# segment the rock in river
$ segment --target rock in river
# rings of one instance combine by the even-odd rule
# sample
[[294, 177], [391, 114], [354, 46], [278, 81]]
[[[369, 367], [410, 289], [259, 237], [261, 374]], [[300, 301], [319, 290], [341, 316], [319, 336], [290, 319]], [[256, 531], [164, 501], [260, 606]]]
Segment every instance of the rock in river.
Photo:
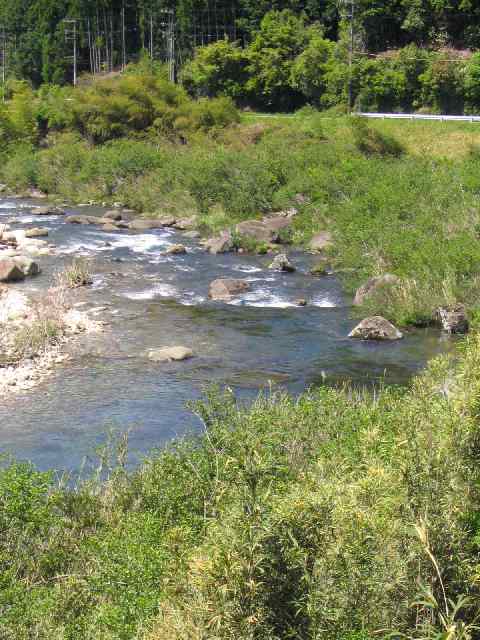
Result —
[[205, 241], [204, 245], [207, 251], [214, 255], [223, 253], [227, 253], [233, 250], [233, 241], [231, 233], [228, 231], [223, 231], [219, 236], [211, 238]]
[[249, 285], [246, 281], [238, 279], [230, 279], [217, 279], [210, 284], [209, 293], [209, 297], [214, 300], [229, 300], [234, 297], [249, 290]]
[[166, 251], [167, 254], [174, 255], [179, 255], [186, 254], [187, 250], [185, 246], [181, 244], [176, 244], [169, 246]]
[[129, 229], [137, 231], [142, 231], [161, 228], [163, 225], [160, 220], [156, 219], [144, 219], [140, 218], [132, 221], [128, 224]]
[[392, 324], [387, 320], [380, 316], [373, 316], [363, 320], [350, 332], [349, 337], [354, 338], [358, 338], [364, 340], [375, 340], [379, 341], [392, 340], [397, 340], [403, 338], [403, 334]]
[[65, 211], [64, 210], [54, 206], [43, 206], [39, 207], [35, 207], [32, 211], [33, 215], [43, 216], [43, 215], [47, 216], [54, 215], [64, 215]]
[[18, 256], [13, 258], [13, 260], [26, 276], [31, 276], [40, 275], [41, 271], [39, 264], [33, 260], [27, 257], [23, 256]]
[[290, 261], [285, 253], [281, 253], [276, 256], [268, 268], [278, 271], [289, 272], [294, 272], [296, 269], [294, 265]]
[[181, 361], [191, 358], [195, 355], [192, 350], [183, 346], [174, 346], [165, 348], [151, 349], [147, 354], [149, 359], [155, 362], [160, 362]]
[[73, 215], [65, 217], [65, 221], [68, 223], [73, 224], [79, 224], [92, 225], [99, 224], [99, 218], [95, 216], [81, 215]]
[[33, 228], [27, 229], [25, 232], [25, 237], [28, 238], [34, 238], [45, 237], [49, 235], [48, 229], [44, 228], [35, 227]]
[[25, 273], [16, 262], [12, 259], [5, 259], [0, 261], [0, 282], [15, 282], [20, 281], [25, 279]]

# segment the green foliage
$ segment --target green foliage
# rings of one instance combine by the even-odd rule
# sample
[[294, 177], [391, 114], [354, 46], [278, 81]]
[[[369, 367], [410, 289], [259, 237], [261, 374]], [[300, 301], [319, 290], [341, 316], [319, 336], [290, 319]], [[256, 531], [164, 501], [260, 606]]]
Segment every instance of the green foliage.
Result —
[[199, 97], [213, 97], [219, 95], [225, 95], [241, 101], [244, 97], [245, 85], [247, 78], [246, 68], [248, 61], [245, 51], [236, 44], [225, 40], [221, 40], [208, 46], [199, 48], [194, 58], [183, 67], [181, 75], [182, 84], [190, 94]]

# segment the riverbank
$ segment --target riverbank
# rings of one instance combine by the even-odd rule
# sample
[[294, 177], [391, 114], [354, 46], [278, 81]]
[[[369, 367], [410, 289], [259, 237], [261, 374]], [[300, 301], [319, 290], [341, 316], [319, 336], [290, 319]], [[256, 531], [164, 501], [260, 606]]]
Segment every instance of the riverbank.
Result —
[[433, 637], [445, 628], [470, 629], [478, 613], [478, 500], [477, 409], [480, 380], [479, 335], [473, 335], [458, 358], [437, 360], [402, 393], [388, 388], [374, 396], [323, 388], [294, 400], [280, 393], [268, 399], [260, 399], [247, 411], [237, 404], [231, 394], [214, 395], [196, 408], [206, 431], [201, 437], [171, 445], [163, 453], [149, 457], [132, 475], [125, 471], [126, 441], [101, 454], [100, 481], [73, 482], [73, 489], [26, 465], [13, 464], [0, 471], [2, 582], [0, 586], [0, 629], [3, 638], [50, 638], [169, 639], [210, 637], [227, 638], [317, 638], [319, 628], [327, 638], [386, 637], [402, 633], [412, 637]]
[[[478, 312], [480, 198], [478, 188], [480, 135], [473, 125], [447, 123], [364, 122], [343, 117], [328, 118], [308, 110], [293, 118], [262, 119], [246, 114], [241, 122], [224, 122], [207, 131], [189, 131], [187, 138], [151, 129], [93, 144], [65, 125], [61, 132], [54, 129], [38, 143], [13, 144], [4, 156], [0, 179], [18, 193], [44, 192], [62, 202], [120, 204], [148, 218], [165, 217], [195, 221], [196, 228], [204, 237], [215, 236], [225, 229], [233, 230], [233, 246], [246, 251], [264, 251], [268, 242], [236, 233], [237, 223], [271, 216], [280, 211], [296, 213], [291, 225], [282, 232], [282, 243], [308, 248], [313, 236], [325, 233], [331, 240], [323, 252], [349, 292], [353, 292], [371, 277], [393, 273], [401, 284], [370, 298], [364, 312], [381, 315], [398, 325], [428, 324], [435, 320], [439, 308], [453, 309], [465, 305], [470, 320], [475, 323]], [[79, 100], [87, 99], [78, 89]]]

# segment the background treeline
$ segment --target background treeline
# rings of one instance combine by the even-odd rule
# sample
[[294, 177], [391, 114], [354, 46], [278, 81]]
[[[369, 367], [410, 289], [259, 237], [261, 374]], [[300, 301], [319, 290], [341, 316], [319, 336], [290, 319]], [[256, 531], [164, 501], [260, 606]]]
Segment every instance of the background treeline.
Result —
[[344, 44], [344, 53], [352, 6], [354, 14], [355, 49], [361, 53], [375, 53], [412, 44], [437, 48], [448, 45], [457, 49], [476, 48], [480, 43], [480, 5], [472, 0], [295, 0], [258, 1], [244, 0], [5, 0], [0, 5], [0, 40], [5, 35], [5, 53], [9, 73], [31, 80], [35, 85], [45, 82], [61, 83], [71, 79], [72, 41], [65, 37], [65, 18], [77, 18], [79, 67], [81, 71], [110, 71], [121, 66], [123, 62], [137, 59], [142, 50], [148, 51], [160, 60], [167, 57], [169, 10], [173, 12], [176, 62], [180, 68], [195, 49], [226, 38], [254, 48], [262, 19], [269, 10], [289, 10], [306, 25], [321, 24], [323, 35], [329, 40]]
[[309, 24], [304, 16], [297, 16], [289, 10], [279, 12], [273, 11], [266, 14], [250, 44], [246, 46], [224, 40], [197, 49], [194, 58], [184, 66], [181, 74], [182, 82], [192, 95], [205, 96], [228, 95], [241, 104], [263, 109], [294, 109], [308, 103], [320, 108], [351, 105], [360, 110], [409, 112], [422, 110], [441, 113], [472, 113], [480, 109], [480, 54], [444, 46], [436, 49], [421, 47], [414, 43], [377, 54], [356, 52], [351, 66], [348, 43], [342, 34], [336, 42], [326, 37], [326, 31], [320, 23]]

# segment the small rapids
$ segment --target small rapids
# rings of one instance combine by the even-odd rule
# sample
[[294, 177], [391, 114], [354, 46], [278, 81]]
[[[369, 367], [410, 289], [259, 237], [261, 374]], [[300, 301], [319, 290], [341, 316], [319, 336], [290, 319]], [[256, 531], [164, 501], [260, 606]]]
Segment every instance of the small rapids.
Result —
[[[451, 342], [431, 329], [407, 333], [404, 340], [387, 344], [357, 342], [346, 338], [355, 321], [351, 316], [351, 300], [346, 297], [335, 277], [312, 277], [309, 273], [314, 257], [292, 250], [289, 255], [298, 270], [290, 275], [269, 270], [270, 257], [230, 254], [214, 256], [205, 252], [196, 242], [173, 230], [110, 233], [93, 226], [67, 224], [62, 216], [37, 216], [31, 211], [36, 201], [0, 199], [0, 222], [11, 222], [15, 229], [34, 225], [49, 228], [49, 239], [56, 247], [56, 255], [39, 258], [43, 273], [19, 286], [20, 291], [47, 289], [54, 281], [55, 275], [79, 255], [92, 261], [94, 286], [77, 290], [78, 306], [92, 310], [92, 314], [106, 323], [105, 333], [79, 340], [72, 348], [72, 359], [37, 387], [0, 406], [0, 450], [19, 459], [30, 459], [40, 468], [77, 470], [105, 439], [110, 428], [122, 432], [129, 429], [132, 464], [149, 451], [200, 427], [186, 404], [198, 399], [211, 384], [228, 385], [245, 401], [275, 384], [295, 394], [322, 383], [333, 384], [349, 381], [359, 385], [407, 382], [432, 356], [448, 349]], [[225, 304], [208, 300], [209, 282], [221, 278], [243, 278], [249, 282], [251, 290]], [[193, 350], [196, 357], [186, 362], [162, 364], [151, 362], [145, 355], [150, 348], [183, 345]], [[166, 248], [178, 242], [188, 247], [186, 255], [165, 255]], [[102, 215], [100, 208], [67, 209], [68, 213]], [[304, 308], [297, 305], [301, 297], [309, 302]]]

